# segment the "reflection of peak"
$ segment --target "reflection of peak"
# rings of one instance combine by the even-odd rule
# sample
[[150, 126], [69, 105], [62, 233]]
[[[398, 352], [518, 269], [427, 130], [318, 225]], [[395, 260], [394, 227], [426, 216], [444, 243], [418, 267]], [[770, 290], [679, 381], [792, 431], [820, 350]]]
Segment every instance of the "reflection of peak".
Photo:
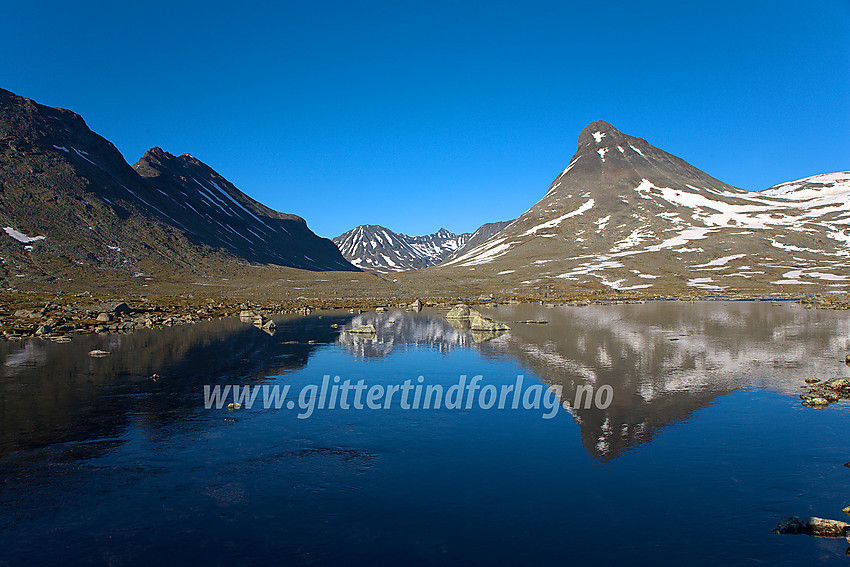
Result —
[[[720, 397], [744, 387], [763, 386], [789, 394], [797, 393], [799, 381], [797, 370], [810, 360], [825, 359], [823, 353], [833, 351], [835, 338], [850, 335], [850, 320], [825, 315], [814, 325], [805, 310], [760, 303], [720, 303], [686, 304], [661, 302], [638, 305], [547, 308], [533, 305], [501, 305], [494, 314], [500, 321], [549, 321], [546, 325], [513, 323], [509, 333], [481, 342], [461, 323], [447, 321], [441, 314], [394, 311], [382, 314], [367, 313], [354, 317], [346, 327], [374, 324], [377, 334], [365, 338], [341, 332], [337, 341], [342, 348], [361, 358], [387, 356], [405, 345], [424, 345], [446, 352], [458, 348], [476, 348], [486, 357], [513, 359], [529, 371], [529, 376], [562, 388], [562, 400], [574, 405], [579, 388], [590, 388], [593, 395], [605, 384], [613, 388], [613, 404], [603, 409], [581, 405], [568, 410], [581, 428], [582, 441], [588, 453], [599, 459], [612, 459], [632, 448], [650, 443], [659, 430], [680, 423]], [[776, 336], [786, 337], [783, 342], [776, 342]]]
[[[771, 368], [769, 387], [787, 393], [797, 393], [799, 377], [795, 369], [831, 350], [834, 337], [850, 333], [850, 323], [838, 317], [809, 326], [805, 311], [766, 304], [710, 303], [704, 304], [650, 304], [618, 307], [550, 308], [531, 306], [502, 306], [498, 314], [505, 320], [548, 319], [549, 325], [514, 325], [504, 340], [478, 346], [487, 355], [514, 358], [542, 380], [563, 387], [562, 399], [574, 404], [578, 388], [591, 388], [595, 393], [602, 385], [610, 385], [614, 392], [613, 403], [605, 409], [578, 407], [570, 410], [582, 433], [582, 440], [588, 453], [600, 459], [614, 458], [631, 448], [650, 442], [659, 430], [681, 422], [722, 396], [743, 387], [762, 385], [765, 372], [758, 364]], [[775, 336], [788, 337], [785, 330], [802, 328], [808, 332], [794, 334], [793, 344], [776, 342]], [[775, 368], [788, 368], [784, 374]]]

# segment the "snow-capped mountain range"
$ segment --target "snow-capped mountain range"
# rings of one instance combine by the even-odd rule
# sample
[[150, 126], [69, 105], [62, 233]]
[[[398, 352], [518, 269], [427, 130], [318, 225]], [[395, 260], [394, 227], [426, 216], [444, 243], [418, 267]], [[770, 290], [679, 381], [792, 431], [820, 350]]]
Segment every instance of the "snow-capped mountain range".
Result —
[[830, 173], [781, 184], [759, 192], [744, 191], [717, 180], [684, 161], [637, 138], [622, 133], [606, 122], [596, 122], [586, 127], [579, 136], [578, 149], [566, 168], [557, 176], [542, 199], [493, 237], [442, 264], [438, 269], [472, 270], [478, 278], [489, 274], [511, 281], [517, 288], [574, 285], [622, 290], [663, 290], [672, 286], [704, 292], [761, 289], [797, 291], [811, 287], [840, 290], [850, 286], [850, 172]]
[[420, 269], [436, 265], [464, 250], [469, 245], [475, 245], [484, 241], [505, 226], [508, 222], [486, 223], [473, 233], [456, 234], [442, 228], [435, 233], [421, 236], [410, 236], [398, 233], [378, 225], [361, 225], [338, 236], [333, 239], [343, 256], [355, 266], [371, 272], [386, 273]]

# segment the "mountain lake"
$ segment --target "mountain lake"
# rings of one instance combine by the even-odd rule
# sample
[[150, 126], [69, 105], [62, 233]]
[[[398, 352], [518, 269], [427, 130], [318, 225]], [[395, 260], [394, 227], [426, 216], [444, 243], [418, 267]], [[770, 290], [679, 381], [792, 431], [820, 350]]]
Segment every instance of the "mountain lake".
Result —
[[[843, 358], [850, 348], [850, 312], [805, 309], [792, 302], [658, 302], [578, 306], [508, 305], [475, 308], [512, 328], [503, 334], [475, 332], [444, 318], [445, 311], [319, 312], [307, 317], [279, 317], [273, 334], [233, 318], [125, 335], [86, 335], [63, 344], [40, 340], [0, 343], [0, 565], [148, 565], [152, 564], [281, 565], [845, 565], [847, 540], [772, 533], [780, 519], [791, 515], [850, 520], [842, 511], [850, 502], [850, 447], [847, 443], [850, 407], [842, 400], [822, 410], [801, 406], [806, 380], [850, 375]], [[345, 331], [373, 324], [374, 334]]]

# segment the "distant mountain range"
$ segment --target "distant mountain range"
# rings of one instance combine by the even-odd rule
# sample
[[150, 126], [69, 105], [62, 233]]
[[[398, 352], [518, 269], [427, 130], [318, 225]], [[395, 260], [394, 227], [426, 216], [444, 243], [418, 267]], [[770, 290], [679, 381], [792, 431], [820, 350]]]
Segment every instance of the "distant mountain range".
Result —
[[142, 275], [154, 272], [201, 273], [234, 263], [272, 264], [311, 270], [358, 270], [343, 258], [330, 240], [317, 237], [300, 217], [279, 213], [256, 202], [202, 162], [187, 153], [177, 157], [154, 147], [131, 168], [112, 144], [89, 129], [81, 117], [68, 110], [47, 107], [0, 89], [0, 226], [7, 235], [0, 239], [0, 277], [13, 283], [16, 277], [59, 279], [68, 274], [99, 270], [102, 277], [112, 273]]
[[[850, 172], [827, 173], [751, 193], [723, 183], [678, 158], [604, 122], [591, 123], [579, 135], [577, 152], [540, 200], [514, 221], [485, 224], [473, 233], [456, 234], [444, 229], [426, 236], [406, 236], [377, 225], [362, 225], [331, 240], [317, 237], [298, 216], [276, 212], [248, 197], [214, 170], [189, 154], [175, 156], [155, 146], [131, 167], [112, 144], [89, 129], [81, 117], [68, 110], [47, 107], [0, 89], [0, 230], [0, 286], [10, 287], [19, 281], [109, 281], [113, 277], [146, 279], [152, 274], [179, 282], [216, 273], [225, 281], [235, 267], [280, 266], [315, 271], [413, 272], [408, 283], [429, 292], [439, 281], [447, 294], [474, 289], [533, 295], [547, 289], [719, 293], [731, 291], [846, 291], [850, 285]], [[254, 271], [242, 271], [243, 281], [251, 281]], [[407, 285], [400, 275], [396, 291]]]
[[410, 236], [398, 233], [378, 225], [361, 225], [334, 238], [333, 242], [337, 245], [344, 257], [354, 265], [367, 271], [386, 273], [421, 269], [436, 265], [464, 251], [470, 246], [474, 246], [485, 241], [510, 222], [486, 223], [473, 233], [456, 234], [442, 228], [436, 233], [420, 236]]
[[579, 136], [577, 152], [538, 202], [496, 235], [433, 269], [474, 272], [476, 278], [497, 277], [508, 291], [574, 286], [624, 291], [633, 290], [659, 291], [674, 288], [705, 293], [738, 290], [800, 291], [809, 289], [846, 290], [850, 284], [850, 172], [829, 173], [783, 184], [758, 192], [743, 191], [720, 181], [642, 139], [623, 134], [605, 121], [588, 125]]

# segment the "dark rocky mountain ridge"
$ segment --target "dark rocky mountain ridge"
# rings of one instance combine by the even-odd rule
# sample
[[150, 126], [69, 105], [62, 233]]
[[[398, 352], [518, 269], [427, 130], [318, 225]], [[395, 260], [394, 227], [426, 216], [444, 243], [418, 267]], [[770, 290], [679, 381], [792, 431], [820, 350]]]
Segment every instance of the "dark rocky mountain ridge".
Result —
[[68, 110], [48, 107], [0, 89], [0, 223], [9, 237], [0, 239], [0, 277], [13, 285], [18, 277], [63, 281], [99, 270], [97, 277], [186, 273], [204, 274], [234, 264], [269, 264], [312, 270], [357, 270], [340, 255], [331, 241], [314, 235], [300, 217], [278, 213], [254, 201], [202, 162], [187, 154], [177, 157], [154, 147], [132, 168], [110, 142], [90, 130], [82, 117]]

